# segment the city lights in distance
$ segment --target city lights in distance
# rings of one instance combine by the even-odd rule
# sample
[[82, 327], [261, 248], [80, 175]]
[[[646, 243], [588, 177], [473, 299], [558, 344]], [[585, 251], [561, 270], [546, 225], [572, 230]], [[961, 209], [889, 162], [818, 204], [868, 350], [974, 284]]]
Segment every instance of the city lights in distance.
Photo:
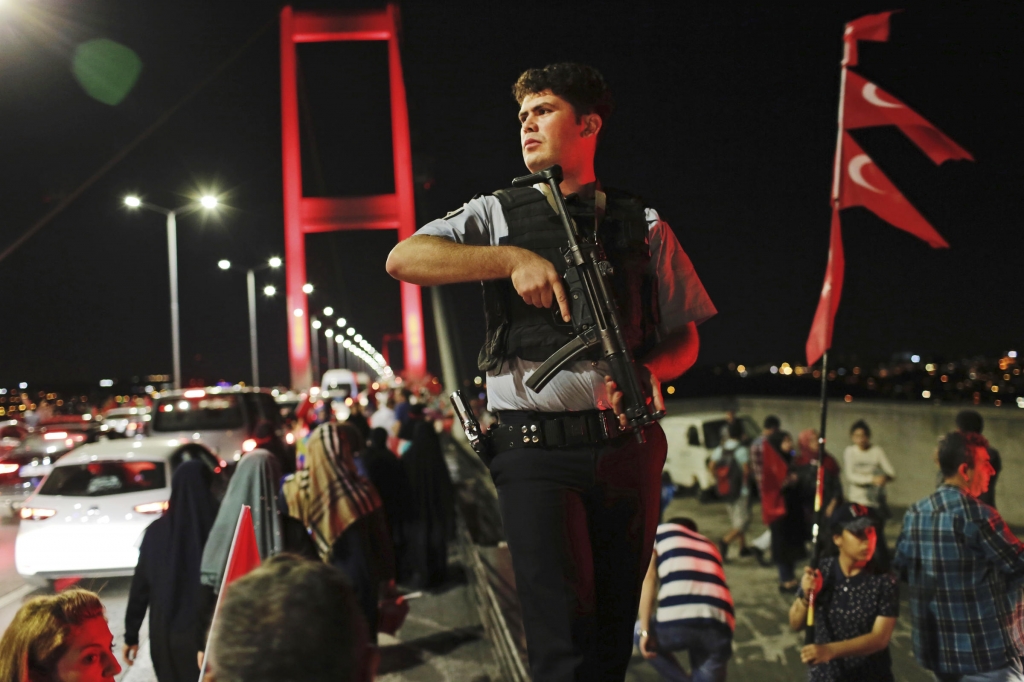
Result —
[[223, 270], [228, 270], [231, 266], [230, 260], [223, 259], [218, 262], [218, 267]]
[[112, 387], [114, 382], [110, 379], [104, 379], [99, 382], [100, 387]]
[[333, 315], [334, 311], [333, 307], [328, 306], [323, 309], [323, 312], [325, 316], [329, 317]]
[[1008, 358], [1014, 358], [1014, 359], [1018, 357], [1017, 352], [1013, 350], [1012, 350], [1007, 353]]
[[203, 208], [210, 209], [215, 209], [218, 205], [218, 199], [211, 195], [205, 195], [201, 197], [200, 202]]
[[302, 287], [302, 289], [303, 293], [307, 294], [307, 295], [312, 293], [314, 289], [313, 285], [309, 283], [305, 283]]
[[919, 363], [921, 359], [919, 355], [915, 354], [916, 355], [912, 355], [910, 359], [912, 363]]
[[931, 392], [928, 390], [923, 390], [921, 394], [922, 398], [927, 399], [931, 398]]
[[338, 327], [340, 328], [344, 328], [346, 326], [347, 322], [346, 318], [342, 317], [339, 317], [336, 322]]
[[282, 264], [282, 259], [278, 257], [273, 257], [269, 259], [268, 263], [271, 268], [279, 268]]
[[127, 196], [124, 200], [124, 204], [129, 207], [133, 208], [137, 208], [141, 206], [141, 201], [139, 197], [135, 196]]
[[20, 389], [24, 390], [28, 388], [28, 383], [26, 382], [20, 382], [19, 385], [19, 389]]
[[[273, 285], [266, 285], [263, 290], [264, 294], [269, 297], [273, 297], [276, 293], [276, 287]], [[301, 316], [301, 311], [295, 311], [300, 314], [296, 316]]]

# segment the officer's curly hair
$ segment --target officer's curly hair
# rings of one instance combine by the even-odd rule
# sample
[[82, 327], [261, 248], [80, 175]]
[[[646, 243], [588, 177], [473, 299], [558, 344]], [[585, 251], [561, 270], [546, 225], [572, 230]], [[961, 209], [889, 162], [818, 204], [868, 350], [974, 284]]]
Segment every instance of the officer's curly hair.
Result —
[[601, 73], [593, 67], [577, 63], [563, 62], [539, 68], [528, 69], [520, 75], [513, 87], [513, 95], [520, 106], [526, 97], [547, 90], [570, 103], [579, 121], [584, 114], [597, 113], [605, 125], [614, 108], [612, 94]]

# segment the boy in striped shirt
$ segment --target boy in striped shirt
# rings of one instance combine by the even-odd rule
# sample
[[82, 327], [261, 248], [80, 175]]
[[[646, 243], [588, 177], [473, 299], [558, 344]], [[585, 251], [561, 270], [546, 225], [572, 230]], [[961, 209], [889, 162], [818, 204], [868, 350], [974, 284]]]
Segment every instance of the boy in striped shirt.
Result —
[[[684, 682], [723, 682], [726, 678], [727, 662], [732, 653], [732, 642], [735, 623], [732, 598], [726, 582], [720, 553], [714, 543], [698, 533], [696, 522], [680, 516], [658, 526], [654, 553], [643, 585], [638, 620], [635, 630], [635, 642], [644, 658], [649, 660], [665, 680]], [[693, 668], [692, 673], [687, 673], [672, 653], [688, 649]]]

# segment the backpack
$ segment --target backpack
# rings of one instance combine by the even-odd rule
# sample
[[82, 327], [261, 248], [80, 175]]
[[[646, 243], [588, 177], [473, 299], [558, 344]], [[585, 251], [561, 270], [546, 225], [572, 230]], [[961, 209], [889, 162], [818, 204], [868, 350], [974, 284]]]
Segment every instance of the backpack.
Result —
[[735, 453], [736, 448], [723, 448], [722, 457], [713, 464], [713, 472], [715, 480], [715, 488], [719, 498], [729, 502], [735, 502], [741, 495], [743, 483], [743, 475], [742, 468], [736, 458]]

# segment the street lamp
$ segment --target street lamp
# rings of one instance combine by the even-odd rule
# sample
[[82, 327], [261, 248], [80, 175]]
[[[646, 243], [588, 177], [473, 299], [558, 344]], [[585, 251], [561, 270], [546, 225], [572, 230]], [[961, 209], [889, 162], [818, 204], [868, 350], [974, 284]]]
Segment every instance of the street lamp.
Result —
[[282, 259], [279, 257], [273, 257], [269, 259], [268, 264], [272, 268], [277, 268], [281, 267], [282, 263]]
[[345, 327], [347, 323], [346, 318], [342, 317], [337, 319], [337, 325], [340, 329]]
[[328, 370], [334, 369], [335, 361], [335, 357], [334, 348], [332, 342], [334, 335], [334, 331], [329, 328], [325, 330], [325, 337], [327, 338]]
[[124, 205], [135, 210], [140, 208], [164, 214], [166, 218], [170, 283], [170, 304], [172, 335], [173, 373], [173, 385], [176, 390], [181, 388], [180, 322], [179, 317], [176, 225], [176, 218], [178, 214], [184, 215], [199, 210], [199, 206], [207, 210], [217, 208], [217, 198], [209, 195], [201, 197], [199, 205], [189, 204], [177, 209], [172, 210], [144, 202], [137, 196], [132, 195], [124, 198]]
[[313, 285], [310, 283], [305, 283], [302, 287], [303, 294], [304, 293], [308, 295], [312, 293], [314, 289]]
[[328, 306], [323, 309], [323, 313], [325, 317], [329, 317], [333, 315], [334, 311], [333, 307]]
[[[258, 355], [258, 344], [256, 306], [255, 271], [260, 270], [279, 267], [280, 263], [280, 258], [270, 258], [266, 264], [247, 269], [246, 273], [249, 322], [252, 385], [258, 387], [260, 383]], [[269, 284], [263, 288], [264, 296], [271, 297], [276, 294], [276, 287]], [[223, 259], [218, 262], [218, 266], [223, 270], [231, 269], [230, 261]]]
[[[340, 334], [335, 338], [336, 342], [339, 346], [338, 350], [339, 362], [340, 365], [342, 361], [342, 357], [344, 357], [344, 367], [349, 369], [349, 359], [347, 351], [348, 349], [348, 341]], [[342, 356], [343, 352], [345, 356]]]

